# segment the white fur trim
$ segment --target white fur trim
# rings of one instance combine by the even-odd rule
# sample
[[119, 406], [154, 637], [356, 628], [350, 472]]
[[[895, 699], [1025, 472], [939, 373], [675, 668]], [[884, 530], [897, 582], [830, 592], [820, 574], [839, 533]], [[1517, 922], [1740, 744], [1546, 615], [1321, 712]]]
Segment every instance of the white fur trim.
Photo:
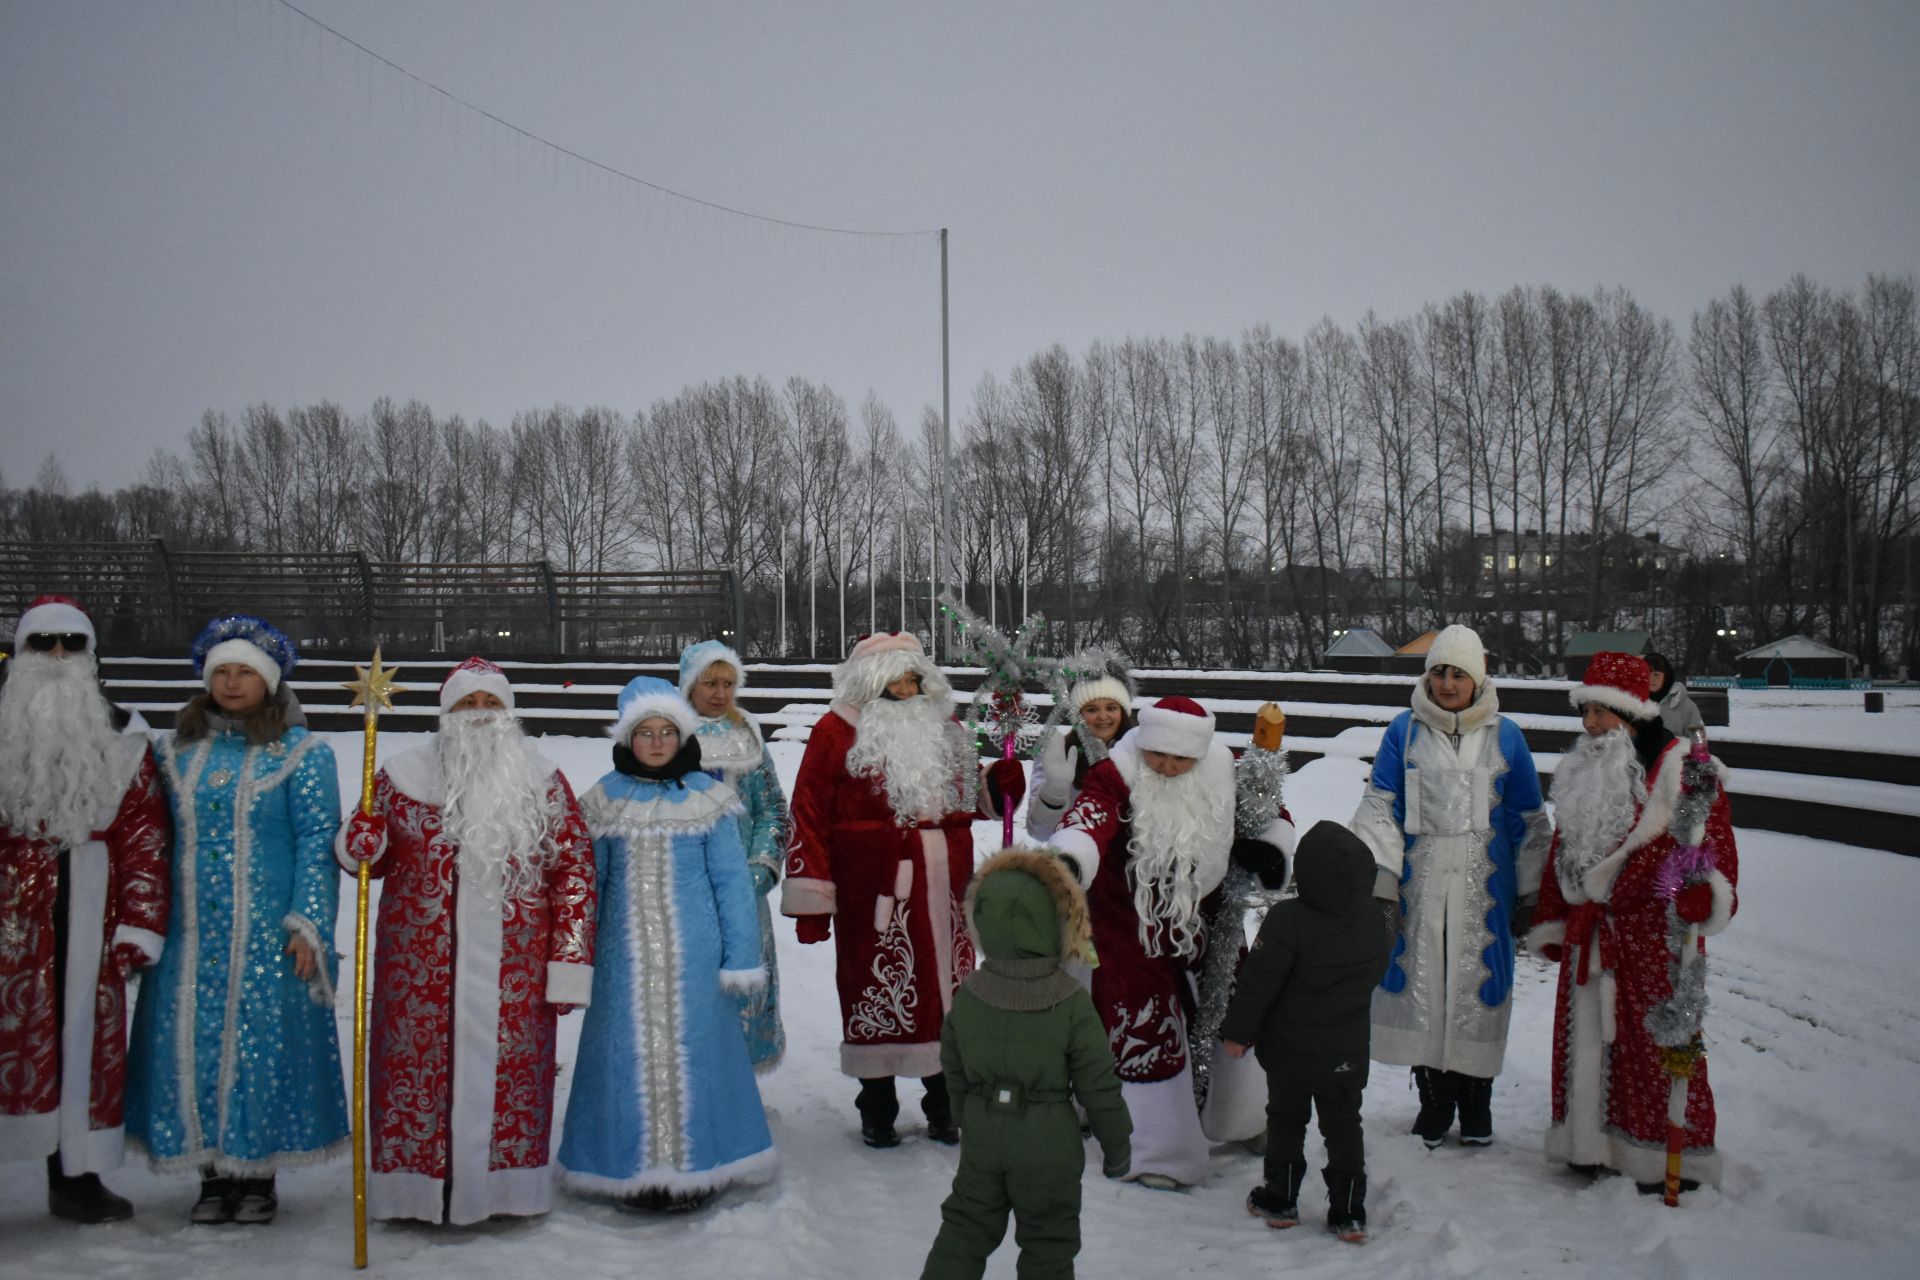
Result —
[[116, 928], [113, 940], [115, 946], [128, 942], [139, 949], [149, 965], [157, 963], [163, 953], [165, 940], [163, 936], [151, 930], [120, 923]]
[[497, 1094], [504, 906], [488, 892], [457, 892], [454, 925], [457, 942], [451, 984], [452, 1046], [452, 1097], [450, 1102], [448, 1172], [452, 1187], [447, 1216], [453, 1222], [480, 1222], [492, 1212], [487, 1187]]
[[[60, 1031], [61, 1047], [59, 1142], [63, 1155], [63, 1168], [69, 1175], [110, 1170], [122, 1163], [123, 1140], [116, 1138], [109, 1162], [91, 1150], [90, 1105], [97, 987], [103, 948], [110, 856], [104, 842], [90, 840], [70, 852], [68, 872], [68, 901], [64, 1003], [66, 1014]], [[79, 1159], [67, 1160], [68, 1151]]]
[[599, 782], [581, 801], [582, 812], [594, 837], [621, 835], [631, 840], [652, 833], [703, 835], [728, 818], [741, 816], [746, 809], [732, 786], [716, 780], [712, 786], [700, 791], [679, 791], [662, 788], [647, 800], [628, 796], [614, 801]]
[[941, 1072], [939, 1040], [926, 1042], [899, 1044], [854, 1044], [843, 1042], [840, 1046], [840, 1065], [843, 1074], [858, 1080], [886, 1076], [908, 1076], [924, 1078]]
[[448, 714], [460, 700], [475, 692], [489, 692], [500, 700], [510, 712], [515, 706], [513, 689], [503, 672], [492, 672], [467, 668], [456, 668], [448, 677], [439, 691], [439, 709], [442, 715]]
[[668, 719], [677, 727], [683, 744], [697, 733], [699, 719], [686, 699], [676, 693], [643, 695], [634, 699], [607, 733], [617, 743], [630, 746], [633, 733], [642, 721], [656, 717]]
[[554, 1180], [552, 1165], [491, 1169], [486, 1173], [485, 1214], [481, 1219], [459, 1216], [463, 1209], [446, 1214], [445, 1180], [409, 1171], [370, 1171], [367, 1184], [370, 1215], [378, 1220], [412, 1219], [434, 1223], [448, 1222], [463, 1225], [496, 1215], [537, 1216], [551, 1211]]
[[1695, 927], [1700, 936], [1714, 936], [1724, 931], [1730, 922], [1737, 899], [1733, 885], [1720, 870], [1716, 869], [1709, 873], [1707, 880], [1712, 892], [1712, 911], [1707, 920]]
[[547, 979], [546, 998], [549, 1003], [583, 1006], [591, 1003], [593, 966], [586, 964], [549, 960], [547, 967]]
[[738, 1160], [700, 1171], [687, 1171], [666, 1167], [649, 1167], [625, 1178], [612, 1178], [569, 1170], [563, 1170], [563, 1182], [570, 1190], [588, 1194], [619, 1197], [649, 1190], [663, 1190], [680, 1193], [716, 1191], [731, 1185], [757, 1185], [770, 1180], [778, 1169], [778, 1153], [769, 1147]]
[[243, 638], [235, 637], [216, 644], [206, 653], [202, 668], [204, 684], [210, 689], [214, 673], [220, 665], [238, 664], [250, 667], [261, 675], [270, 693], [278, 690], [282, 675], [279, 665], [259, 646]]
[[[1677, 739], [1662, 750], [1656, 774], [1639, 817], [1631, 831], [1616, 849], [1587, 872], [1582, 881], [1583, 896], [1567, 895], [1571, 905], [1581, 901], [1604, 902], [1609, 900], [1613, 882], [1631, 854], [1669, 832], [1673, 811], [1680, 793], [1682, 768], [1689, 745]], [[1728, 775], [1725, 766], [1716, 758], [1710, 761], [1723, 788]]]
[[[348, 876], [357, 880], [360, 863], [347, 852], [348, 825], [354, 813], [359, 812], [357, 803], [337, 830], [334, 842], [334, 850], [337, 863]], [[378, 863], [384, 856], [390, 844], [390, 835], [383, 830], [378, 850], [368, 863], [370, 867]]]
[[748, 682], [746, 665], [738, 652], [729, 646], [715, 645], [703, 650], [707, 658], [697, 670], [689, 670], [679, 682], [680, 693], [690, 701], [692, 687], [707, 670], [717, 663], [726, 663], [732, 667], [736, 676], [736, 690], [745, 688]]
[[1132, 709], [1132, 697], [1123, 681], [1110, 675], [1103, 675], [1083, 680], [1073, 685], [1068, 695], [1071, 708], [1076, 712], [1089, 702], [1100, 699], [1111, 699], [1127, 710]]
[[1205, 756], [1214, 739], [1215, 719], [1209, 710], [1201, 717], [1156, 706], [1141, 707], [1136, 714], [1137, 726], [1128, 736], [1138, 735], [1140, 749], [1196, 759]]
[[327, 959], [331, 958], [331, 948], [323, 939], [315, 923], [301, 915], [291, 913], [282, 918], [282, 925], [288, 932], [305, 940], [314, 954], [315, 972], [307, 981], [309, 995], [315, 1003], [330, 1008], [335, 1004], [335, 989], [328, 975]]
[[1048, 848], [1065, 859], [1071, 866], [1083, 890], [1090, 888], [1099, 864], [1099, 847], [1088, 833], [1076, 827], [1057, 828], [1047, 843]]
[[1577, 710], [1589, 703], [1595, 703], [1632, 720], [1644, 722], [1659, 719], [1660, 710], [1658, 702], [1634, 698], [1624, 691], [1612, 686], [1582, 684], [1570, 690], [1570, 700]]
[[800, 917], [816, 915], [833, 915], [837, 910], [837, 887], [831, 880], [802, 877], [789, 877], [781, 882], [781, 915], [789, 917]]
[[23, 648], [27, 637], [35, 633], [56, 634], [86, 634], [92, 648], [97, 640], [93, 623], [83, 610], [63, 602], [50, 602], [29, 609], [22, 613], [16, 625], [13, 643], [16, 652]]
[[1297, 840], [1296, 828], [1292, 822], [1284, 818], [1276, 817], [1256, 838], [1275, 846], [1287, 857], [1290, 869], [1295, 852]]
[[1526, 944], [1528, 951], [1541, 955], [1543, 948], [1550, 946], [1565, 947], [1565, 922], [1560, 919], [1533, 926], [1526, 936]]
[[763, 965], [747, 969], [722, 969], [718, 971], [720, 987], [726, 992], [743, 994], [760, 990], [766, 986], [768, 975], [767, 967]]

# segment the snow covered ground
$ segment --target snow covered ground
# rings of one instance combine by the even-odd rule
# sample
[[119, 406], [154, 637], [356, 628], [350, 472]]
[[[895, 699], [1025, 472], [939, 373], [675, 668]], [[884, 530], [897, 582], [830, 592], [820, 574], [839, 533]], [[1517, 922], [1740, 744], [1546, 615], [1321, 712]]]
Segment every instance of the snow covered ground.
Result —
[[[1367, 1095], [1372, 1242], [1355, 1249], [1314, 1228], [1270, 1232], [1243, 1213], [1242, 1198], [1260, 1174], [1256, 1156], [1221, 1148], [1208, 1184], [1178, 1195], [1104, 1181], [1092, 1170], [1085, 1185], [1083, 1277], [1241, 1275], [1409, 1277], [1549, 1274], [1562, 1277], [1911, 1276], [1920, 1247], [1920, 1021], [1920, 934], [1910, 923], [1920, 892], [1920, 860], [1758, 831], [1741, 833], [1742, 911], [1712, 950], [1708, 1030], [1727, 1172], [1724, 1190], [1692, 1192], [1675, 1212], [1618, 1179], [1589, 1186], [1551, 1167], [1540, 1154], [1548, 1107], [1551, 969], [1523, 956], [1506, 1071], [1497, 1080], [1494, 1147], [1427, 1152], [1406, 1132], [1416, 1107], [1405, 1071], [1376, 1067]], [[769, 1187], [728, 1194], [691, 1218], [643, 1217], [562, 1192], [550, 1218], [457, 1229], [373, 1224], [368, 1276], [516, 1280], [558, 1268], [577, 1280], [644, 1275], [796, 1280], [917, 1276], [957, 1155], [919, 1137], [913, 1087], [902, 1089], [908, 1141], [892, 1152], [867, 1151], [855, 1135], [852, 1083], [838, 1074], [831, 946], [801, 947], [784, 927], [779, 938], [789, 1058], [762, 1086], [785, 1167]], [[194, 1185], [132, 1163], [108, 1181], [137, 1204], [131, 1223], [80, 1229], [48, 1219], [38, 1164], [8, 1165], [0, 1182], [0, 1275], [8, 1278], [342, 1276], [351, 1274], [351, 1175], [345, 1162], [283, 1176], [281, 1220], [269, 1228], [187, 1226]], [[1365, 767], [1354, 757], [1332, 757], [1304, 766], [1290, 782], [1288, 801], [1299, 822], [1351, 816]], [[605, 741], [551, 737], [542, 743], [582, 791], [605, 769]], [[333, 735], [344, 792], [358, 794], [358, 736]], [[562, 1023], [562, 1108], [578, 1020]], [[802, 747], [783, 740], [772, 749], [790, 784]], [[339, 949], [352, 951], [351, 893], [344, 893]], [[986, 1274], [1014, 1276], [1010, 1238]], [[419, 739], [393, 734], [382, 739], [383, 757]], [[981, 849], [997, 842], [997, 823], [976, 828]], [[342, 1004], [342, 1044], [351, 1044], [351, 1014]], [[1318, 1207], [1312, 1180], [1302, 1207]]]

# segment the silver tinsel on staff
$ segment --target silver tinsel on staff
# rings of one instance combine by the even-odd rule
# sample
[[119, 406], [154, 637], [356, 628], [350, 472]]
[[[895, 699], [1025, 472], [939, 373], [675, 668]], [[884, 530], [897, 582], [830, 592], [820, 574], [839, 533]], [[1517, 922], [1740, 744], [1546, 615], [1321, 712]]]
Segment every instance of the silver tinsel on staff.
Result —
[[1054, 706], [1040, 728], [1041, 733], [1060, 724], [1071, 725], [1081, 758], [1089, 768], [1107, 757], [1108, 745], [1091, 732], [1071, 698], [1072, 686], [1086, 680], [1109, 676], [1123, 684], [1132, 698], [1137, 698], [1137, 689], [1128, 657], [1118, 650], [1096, 646], [1081, 650], [1063, 659], [1035, 661], [1035, 666], [1044, 670]]
[[[1263, 912], [1286, 893], [1265, 889], [1254, 875], [1236, 864], [1230, 864], [1220, 889], [1220, 902], [1207, 923], [1207, 949], [1200, 976], [1196, 1012], [1189, 1046], [1196, 1105], [1203, 1107], [1210, 1091], [1213, 1049], [1232, 993], [1240, 959], [1247, 943], [1246, 918], [1248, 911]], [[1284, 717], [1273, 704], [1266, 704], [1257, 715], [1255, 739], [1236, 762], [1235, 836], [1253, 838], [1261, 836], [1282, 812], [1288, 764], [1281, 742]]]

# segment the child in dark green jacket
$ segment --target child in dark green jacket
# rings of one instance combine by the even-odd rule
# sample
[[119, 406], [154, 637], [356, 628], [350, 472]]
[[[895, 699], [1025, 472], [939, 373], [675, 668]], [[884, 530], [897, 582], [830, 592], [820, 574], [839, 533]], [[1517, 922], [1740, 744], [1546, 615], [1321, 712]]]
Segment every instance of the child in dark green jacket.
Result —
[[1092, 958], [1085, 896], [1068, 868], [1050, 853], [1007, 849], [980, 866], [967, 894], [967, 917], [984, 961], [956, 993], [942, 1033], [942, 1064], [961, 1134], [959, 1169], [941, 1211], [943, 1223], [924, 1266], [922, 1280], [976, 1280], [1004, 1236], [1009, 1212], [1013, 1213], [1022, 1280], [1072, 1276], [1079, 1247], [1083, 1140], [1072, 1100], [1079, 1099], [1103, 1153], [1103, 1172], [1112, 1179], [1129, 1171], [1131, 1126], [1103, 1025], [1087, 991], [1060, 969], [1064, 957]]
[[1346, 1241], [1365, 1241], [1365, 1172], [1361, 1101], [1368, 1077], [1371, 995], [1386, 969], [1389, 947], [1371, 897], [1376, 867], [1366, 844], [1338, 822], [1321, 821], [1298, 842], [1292, 876], [1299, 896], [1272, 906], [1243, 965], [1219, 1032], [1226, 1052], [1238, 1058], [1252, 1045], [1268, 1080], [1266, 1182], [1248, 1195], [1248, 1210], [1277, 1228], [1298, 1224], [1298, 1192], [1306, 1170], [1304, 1139], [1310, 1113], [1317, 1113], [1328, 1156], [1323, 1175], [1329, 1191], [1328, 1227]]

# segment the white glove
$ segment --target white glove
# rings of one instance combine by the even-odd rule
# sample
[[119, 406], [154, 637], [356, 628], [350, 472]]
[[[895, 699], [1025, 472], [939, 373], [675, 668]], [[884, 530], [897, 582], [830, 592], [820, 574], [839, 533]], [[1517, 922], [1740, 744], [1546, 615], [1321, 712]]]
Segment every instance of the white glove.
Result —
[[1074, 731], [1070, 729], [1064, 732], [1049, 734], [1041, 756], [1045, 783], [1038, 796], [1047, 807], [1055, 809], [1064, 808], [1071, 795], [1072, 782], [1078, 758], [1077, 744], [1070, 748], [1067, 744]]

